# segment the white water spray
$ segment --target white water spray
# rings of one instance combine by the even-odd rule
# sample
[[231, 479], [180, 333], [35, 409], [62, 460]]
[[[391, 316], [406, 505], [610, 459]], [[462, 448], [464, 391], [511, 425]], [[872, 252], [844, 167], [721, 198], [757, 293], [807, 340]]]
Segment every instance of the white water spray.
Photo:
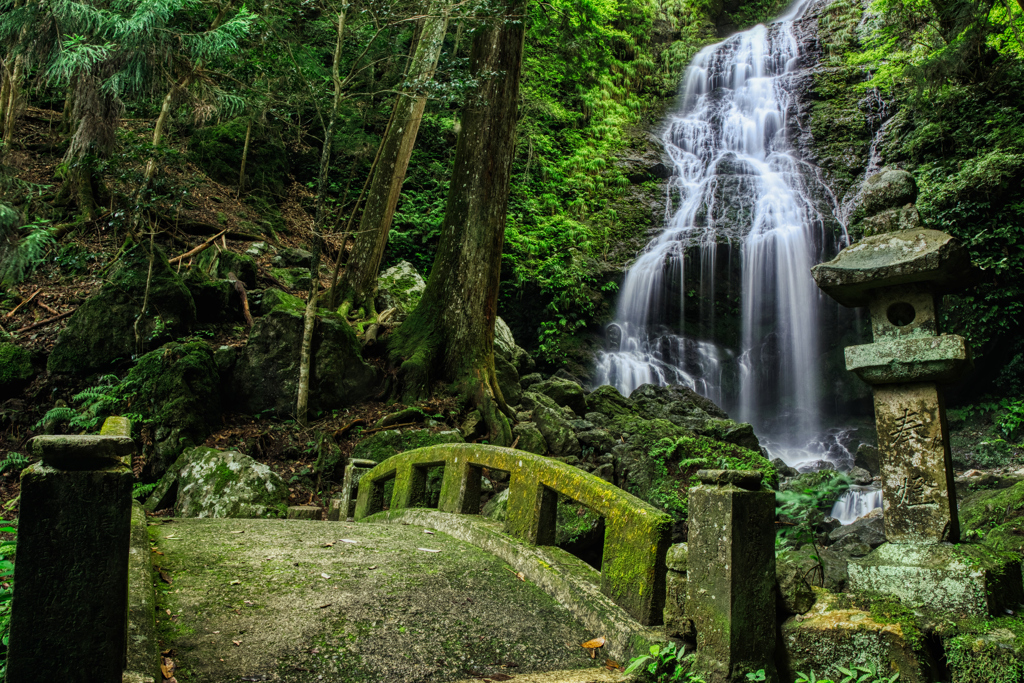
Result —
[[[821, 426], [819, 311], [827, 304], [811, 278], [810, 267], [824, 258], [826, 218], [818, 213], [805, 180], [807, 164], [796, 157], [785, 133], [789, 97], [785, 84], [799, 67], [800, 48], [793, 25], [809, 2], [801, 0], [784, 17], [767, 27], [762, 24], [699, 52], [685, 73], [680, 112], [669, 117], [662, 140], [676, 170], [670, 182], [667, 227], [641, 253], [624, 279], [616, 322], [608, 329], [609, 348], [598, 358], [597, 383], [615, 385], [625, 396], [643, 383], [677, 383], [691, 387], [778, 441], [800, 446], [811, 442]], [[738, 310], [729, 310], [729, 303], [738, 301]]]

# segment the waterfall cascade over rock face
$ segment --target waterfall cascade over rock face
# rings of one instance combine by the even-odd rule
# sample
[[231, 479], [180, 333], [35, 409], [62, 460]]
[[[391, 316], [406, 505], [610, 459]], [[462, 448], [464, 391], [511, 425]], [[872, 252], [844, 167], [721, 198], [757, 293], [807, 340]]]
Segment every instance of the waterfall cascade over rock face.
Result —
[[829, 190], [818, 182], [815, 166], [801, 159], [787, 135], [795, 76], [814, 62], [804, 54], [796, 25], [809, 0], [799, 0], [784, 17], [768, 26], [760, 25], [700, 51], [686, 71], [681, 92], [681, 108], [667, 120], [662, 140], [676, 170], [669, 184], [666, 227], [640, 254], [624, 279], [616, 320], [608, 329], [606, 349], [598, 358], [597, 384], [612, 384], [625, 396], [642, 384], [684, 384], [709, 397], [739, 419], [748, 422], [789, 461], [813, 458], [814, 443], [821, 440], [823, 394], [821, 365], [823, 321], [835, 322], [835, 306], [818, 291], [810, 275], [811, 266], [834, 255], [846, 240], [834, 202], [820, 200]]

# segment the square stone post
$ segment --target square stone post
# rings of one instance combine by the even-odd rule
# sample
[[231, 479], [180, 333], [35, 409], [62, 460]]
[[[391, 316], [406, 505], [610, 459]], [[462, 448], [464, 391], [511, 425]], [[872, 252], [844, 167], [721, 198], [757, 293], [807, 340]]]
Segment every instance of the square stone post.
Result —
[[22, 472], [20, 520], [8, 660], [7, 682], [120, 683], [126, 659], [129, 554], [133, 476], [127, 460], [135, 451], [127, 419], [109, 418], [99, 436], [40, 436], [32, 440], [33, 452], [43, 460]]
[[767, 681], [778, 681], [774, 660], [776, 641], [775, 612], [775, 495], [761, 485], [762, 473], [754, 471], [701, 470], [696, 475], [702, 484], [689, 491], [689, 521], [686, 599], [686, 616], [692, 619], [697, 638], [697, 657], [694, 669], [710, 683], [747, 683], [746, 674], [765, 669]]
[[811, 269], [818, 286], [844, 306], [870, 308], [873, 343], [845, 348], [846, 367], [872, 386], [881, 465], [886, 542], [862, 559], [849, 562], [849, 586], [852, 590], [894, 595], [910, 606], [923, 605], [939, 611], [980, 616], [997, 613], [1022, 597], [1020, 558], [976, 544], [958, 544], [960, 533], [944, 403], [939, 385], [960, 379], [972, 364], [965, 339], [941, 332], [939, 305], [943, 294], [961, 289], [970, 279], [971, 267], [967, 250], [948, 234], [924, 228], [873, 235], [845, 249], [834, 259]]

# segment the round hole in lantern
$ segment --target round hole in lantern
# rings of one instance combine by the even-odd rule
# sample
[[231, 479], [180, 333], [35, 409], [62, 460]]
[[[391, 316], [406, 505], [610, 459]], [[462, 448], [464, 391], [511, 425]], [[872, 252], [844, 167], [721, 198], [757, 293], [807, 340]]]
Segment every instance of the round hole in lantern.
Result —
[[898, 302], [890, 305], [887, 310], [886, 314], [889, 322], [898, 327], [903, 327], [912, 324], [916, 317], [916, 312], [914, 308], [911, 304], [904, 302]]

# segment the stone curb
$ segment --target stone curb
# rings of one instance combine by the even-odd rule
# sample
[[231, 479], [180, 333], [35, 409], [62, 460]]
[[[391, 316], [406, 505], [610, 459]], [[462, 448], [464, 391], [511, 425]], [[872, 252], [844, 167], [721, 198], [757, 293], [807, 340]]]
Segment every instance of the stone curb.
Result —
[[129, 553], [129, 584], [127, 665], [122, 679], [122, 683], [154, 683], [160, 680], [160, 655], [155, 622], [156, 601], [153, 583], [153, 573], [145, 513], [138, 501], [132, 501], [131, 542]]

